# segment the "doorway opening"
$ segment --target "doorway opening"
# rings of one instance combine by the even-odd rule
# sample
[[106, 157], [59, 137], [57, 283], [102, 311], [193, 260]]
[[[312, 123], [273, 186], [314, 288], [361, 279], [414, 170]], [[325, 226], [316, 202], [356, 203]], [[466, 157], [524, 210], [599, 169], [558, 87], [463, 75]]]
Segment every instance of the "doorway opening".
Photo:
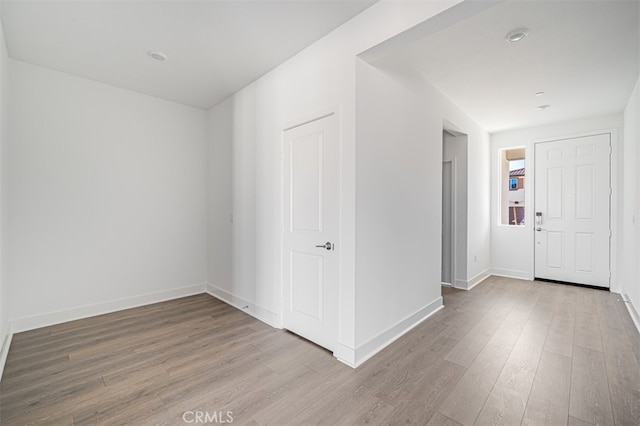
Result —
[[442, 241], [441, 252], [441, 284], [455, 287], [466, 288], [467, 280], [467, 163], [467, 135], [445, 125], [443, 129], [442, 188], [442, 227], [441, 237]]

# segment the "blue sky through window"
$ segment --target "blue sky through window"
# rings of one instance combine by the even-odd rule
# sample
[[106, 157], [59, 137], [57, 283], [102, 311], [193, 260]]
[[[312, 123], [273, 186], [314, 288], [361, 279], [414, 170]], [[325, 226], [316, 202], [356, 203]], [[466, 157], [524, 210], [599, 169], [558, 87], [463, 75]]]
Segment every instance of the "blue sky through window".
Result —
[[523, 159], [521, 160], [515, 160], [509, 161], [509, 171], [511, 171], [523, 168], [525, 167], [525, 160]]

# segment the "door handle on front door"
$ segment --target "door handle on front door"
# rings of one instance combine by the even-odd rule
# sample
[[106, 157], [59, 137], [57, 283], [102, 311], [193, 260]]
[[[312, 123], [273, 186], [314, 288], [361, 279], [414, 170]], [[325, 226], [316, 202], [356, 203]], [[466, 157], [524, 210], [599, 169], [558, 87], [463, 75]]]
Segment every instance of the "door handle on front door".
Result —
[[331, 242], [326, 242], [325, 244], [321, 245], [317, 245], [314, 247], [321, 248], [325, 248], [327, 250], [331, 250], [335, 247], [334, 246]]
[[537, 227], [536, 230], [537, 231], [539, 232], [543, 230], [542, 229], [541, 227]]

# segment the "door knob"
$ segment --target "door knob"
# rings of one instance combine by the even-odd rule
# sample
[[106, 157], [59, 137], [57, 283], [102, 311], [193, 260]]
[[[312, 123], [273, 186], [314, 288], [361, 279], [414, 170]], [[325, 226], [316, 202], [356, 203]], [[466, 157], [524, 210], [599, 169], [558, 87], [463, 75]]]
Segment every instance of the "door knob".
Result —
[[326, 242], [325, 244], [321, 245], [317, 245], [314, 247], [321, 248], [325, 248], [327, 250], [332, 250], [334, 246], [333, 245], [331, 242]]
[[541, 227], [537, 227], [536, 230], [537, 231], [539, 232], [543, 230], [542, 229]]

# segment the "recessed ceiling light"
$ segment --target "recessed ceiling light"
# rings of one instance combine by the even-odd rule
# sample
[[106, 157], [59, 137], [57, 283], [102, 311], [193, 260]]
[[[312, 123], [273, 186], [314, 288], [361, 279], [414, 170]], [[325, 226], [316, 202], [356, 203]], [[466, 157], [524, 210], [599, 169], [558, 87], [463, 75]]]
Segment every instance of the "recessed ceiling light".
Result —
[[529, 33], [529, 29], [525, 28], [520, 28], [510, 31], [505, 37], [505, 39], [509, 42], [513, 43], [518, 42], [525, 38]]
[[167, 57], [164, 53], [155, 51], [148, 51], [147, 54], [152, 58], [158, 61], [165, 61]]
[[536, 94], [534, 95], [538, 97], [543, 95], [546, 93], [543, 91], [539, 91], [535, 93]]
[[537, 109], [535, 110], [542, 111], [549, 109], [552, 106], [548, 104], [544, 104], [546, 105], [541, 105], [535, 108]]

